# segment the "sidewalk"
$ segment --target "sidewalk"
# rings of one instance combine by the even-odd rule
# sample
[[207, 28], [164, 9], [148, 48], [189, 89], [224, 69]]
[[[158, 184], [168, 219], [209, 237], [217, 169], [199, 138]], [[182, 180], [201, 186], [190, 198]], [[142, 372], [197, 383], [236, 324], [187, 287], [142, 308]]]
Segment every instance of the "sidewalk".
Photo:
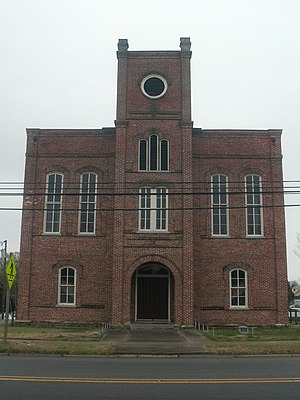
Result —
[[113, 329], [108, 330], [104, 335], [101, 341], [104, 344], [113, 346], [114, 350], [114, 354], [118, 354], [123, 355], [128, 354], [137, 355], [135, 354], [156, 355], [169, 355], [192, 354], [202, 354], [206, 353], [206, 345], [207, 339], [198, 331], [191, 329], [146, 328], [141, 328], [137, 329], [125, 329], [121, 330]]

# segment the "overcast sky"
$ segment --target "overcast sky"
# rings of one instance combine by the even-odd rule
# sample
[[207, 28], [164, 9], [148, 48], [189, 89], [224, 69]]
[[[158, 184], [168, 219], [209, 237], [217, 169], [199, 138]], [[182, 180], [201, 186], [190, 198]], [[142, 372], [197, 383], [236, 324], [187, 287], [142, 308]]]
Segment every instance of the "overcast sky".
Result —
[[[119, 38], [128, 38], [130, 50], [179, 50], [179, 37], [190, 36], [192, 43], [192, 116], [195, 127], [208, 129], [219, 128], [266, 129], [273, 128], [282, 129], [284, 177], [285, 181], [296, 181], [285, 186], [300, 186], [300, 0], [106, 0], [0, 0], [0, 130], [1, 134], [0, 171], [0, 188], [4, 188], [6, 182], [23, 182], [26, 138], [25, 129], [29, 127], [44, 128], [97, 128], [114, 125], [116, 98], [117, 43]], [[286, 217], [289, 279], [300, 279], [300, 258], [294, 254], [297, 244], [297, 234], [300, 230], [300, 207], [286, 207]], [[8, 251], [19, 251], [21, 211], [0, 211], [0, 241], [8, 239]], [[1, 196], [0, 207], [22, 207], [22, 198]], [[300, 204], [300, 194], [288, 194], [286, 198], [286, 204]]]

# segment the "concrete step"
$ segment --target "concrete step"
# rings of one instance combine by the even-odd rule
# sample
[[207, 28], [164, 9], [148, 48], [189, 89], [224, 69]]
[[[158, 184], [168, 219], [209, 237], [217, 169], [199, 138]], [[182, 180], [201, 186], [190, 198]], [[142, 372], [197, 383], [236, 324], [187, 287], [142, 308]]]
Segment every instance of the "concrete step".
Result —
[[138, 321], [136, 322], [131, 324], [130, 327], [131, 330], [146, 329], [144, 330], [159, 329], [174, 329], [175, 325], [172, 323], [167, 322], [151, 321]]

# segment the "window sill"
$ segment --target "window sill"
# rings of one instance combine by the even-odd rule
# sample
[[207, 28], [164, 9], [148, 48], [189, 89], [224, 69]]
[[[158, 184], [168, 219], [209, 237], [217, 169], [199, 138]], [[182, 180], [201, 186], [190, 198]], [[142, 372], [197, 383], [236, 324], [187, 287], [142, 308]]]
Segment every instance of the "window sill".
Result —
[[228, 235], [223, 234], [225, 235], [211, 235], [212, 238], [221, 239], [226, 239], [230, 238], [230, 236]]
[[246, 238], [249, 239], [263, 239], [266, 237], [263, 235], [246, 235]]
[[56, 308], [57, 307], [58, 308], [76, 308], [76, 304], [57, 304]]
[[249, 307], [245, 306], [232, 306], [228, 308], [230, 309], [228, 310], [234, 310], [232, 311], [236, 310], [234, 311], [240, 311], [249, 310]]
[[135, 231], [135, 233], [142, 234], [167, 234], [171, 232], [167, 230], [137, 230], [139, 231]]
[[139, 173], [167, 173], [170, 171], [168, 170], [138, 170]]

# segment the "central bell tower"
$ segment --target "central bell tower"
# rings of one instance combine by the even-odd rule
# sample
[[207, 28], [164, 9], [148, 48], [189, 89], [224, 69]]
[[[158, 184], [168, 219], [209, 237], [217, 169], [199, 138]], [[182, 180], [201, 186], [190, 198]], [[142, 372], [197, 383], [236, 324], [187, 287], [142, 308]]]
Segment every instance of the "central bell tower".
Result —
[[129, 51], [128, 40], [120, 38], [117, 51], [118, 65], [117, 106], [116, 118], [115, 177], [113, 259], [113, 275], [112, 320], [113, 324], [123, 324], [134, 322], [137, 317], [136, 309], [137, 303], [134, 277], [142, 266], [151, 263], [159, 264], [170, 274], [172, 287], [168, 292], [168, 320], [179, 325], [191, 325], [193, 321], [193, 247], [192, 148], [191, 91], [190, 69], [191, 49], [190, 38], [180, 38], [180, 51]]

